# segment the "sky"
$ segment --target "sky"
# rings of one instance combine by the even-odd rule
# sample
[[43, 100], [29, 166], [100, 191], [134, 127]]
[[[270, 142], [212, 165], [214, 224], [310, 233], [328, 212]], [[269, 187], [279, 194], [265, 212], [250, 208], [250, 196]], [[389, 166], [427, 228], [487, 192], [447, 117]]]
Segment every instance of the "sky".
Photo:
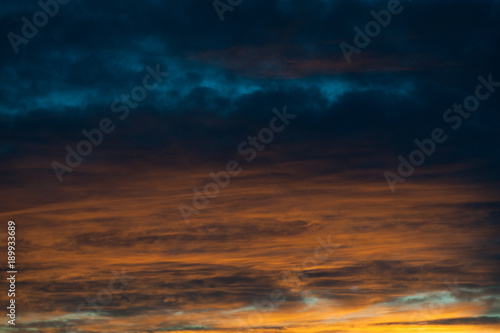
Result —
[[343, 333], [399, 332], [474, 333], [500, 332], [500, 111], [500, 0], [375, 1], [369, 0], [153, 0], [133, 1], [59, 0], [25, 1], [5, 0], [0, 6], [0, 26], [4, 36], [0, 45], [0, 249], [4, 270], [0, 303], [7, 307], [7, 221], [16, 222], [16, 320], [13, 326], [3, 311], [0, 332], [160, 333], [164, 332]]

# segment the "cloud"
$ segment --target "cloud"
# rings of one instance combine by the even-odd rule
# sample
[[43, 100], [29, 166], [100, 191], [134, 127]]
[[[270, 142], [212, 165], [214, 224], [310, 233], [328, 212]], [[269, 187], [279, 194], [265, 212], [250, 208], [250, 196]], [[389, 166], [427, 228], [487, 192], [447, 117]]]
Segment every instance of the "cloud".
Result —
[[500, 317], [491, 317], [483, 316], [481, 317], [476, 317], [454, 318], [434, 320], [423, 322], [401, 323], [388, 323], [374, 324], [377, 325], [424, 325], [422, 324], [429, 325], [454, 325], [452, 326], [461, 325], [500, 325]]
[[[19, 234], [19, 260], [24, 265], [19, 287], [27, 297], [19, 298], [22, 329], [52, 332], [71, 322], [84, 332], [235, 331], [243, 319], [258, 331], [315, 332], [368, 332], [378, 325], [416, 329], [425, 321], [408, 319], [430, 304], [442, 306], [442, 312], [427, 320], [428, 325], [475, 331], [498, 324], [499, 302], [497, 262], [499, 258], [498, 91], [494, 94], [450, 136], [393, 195], [382, 177], [385, 170], [397, 170], [399, 154], [406, 156], [436, 127], [448, 128], [442, 113], [475, 91], [479, 74], [500, 81], [497, 56], [499, 1], [403, 2], [405, 10], [349, 64], [344, 59], [338, 43], [353, 41], [354, 29], [371, 19], [370, 11], [384, 9], [386, 2], [362, 1], [244, 1], [221, 23], [210, 1], [192, 0], [176, 1], [110, 2], [71, 0], [16, 56], [5, 38], [0, 55], [0, 71], [4, 84], [0, 90], [1, 220], [16, 220]], [[177, 206], [193, 199], [193, 188], [201, 187], [232, 158], [241, 162], [243, 171], [186, 226]], [[84, 137], [81, 130], [96, 128], [102, 118], [110, 118], [116, 127], [72, 173], [65, 174], [63, 184], [58, 182], [50, 163], [66, 163], [66, 145], [75, 148]], [[238, 145], [268, 125], [274, 108], [285, 107], [298, 117], [248, 164], [238, 152]], [[158, 64], [171, 75], [122, 121], [109, 105], [142, 81], [146, 67]], [[89, 305], [79, 312], [80, 304], [97, 297], [121, 268], [136, 279], [97, 312]], [[2, 8], [2, 30], [20, 32], [23, 16], [31, 17], [39, 5], [10, 1]], [[311, 267], [303, 266], [328, 235], [337, 246], [326, 260]], [[273, 290], [281, 290], [287, 300], [261, 318], [254, 303], [268, 300]], [[303, 274], [298, 293], [282, 275], [287, 271]]]

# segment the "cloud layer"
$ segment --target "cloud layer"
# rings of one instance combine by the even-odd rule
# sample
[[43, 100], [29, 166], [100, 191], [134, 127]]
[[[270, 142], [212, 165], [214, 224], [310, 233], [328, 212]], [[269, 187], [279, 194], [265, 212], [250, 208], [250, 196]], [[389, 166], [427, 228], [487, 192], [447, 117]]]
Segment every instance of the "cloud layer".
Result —
[[[0, 68], [3, 84], [0, 90], [1, 220], [16, 220], [18, 237], [18, 329], [42, 332], [160, 332], [182, 331], [235, 332], [239, 327], [260, 332], [418, 332], [424, 328], [438, 332], [497, 332], [500, 318], [499, 231], [499, 91], [493, 92], [455, 131], [443, 118], [444, 112], [474, 93], [480, 76], [500, 82], [498, 21], [500, 10], [499, 1], [401, 1], [402, 11], [348, 64], [338, 44], [353, 43], [355, 25], [361, 27], [374, 18], [369, 13], [387, 8], [386, 1], [244, 1], [220, 21], [211, 1], [191, 0], [175, 1], [111, 2], [70, 0], [16, 55], [7, 37], [1, 45]], [[400, 155], [407, 157], [436, 128], [443, 128], [449, 138], [392, 193], [384, 177], [386, 171], [397, 173]], [[212, 180], [208, 173], [223, 171], [230, 160], [237, 160], [243, 170], [186, 224], [178, 206], [182, 203], [193, 206], [194, 188], [202, 190]], [[76, 150], [85, 130], [97, 129], [105, 117], [116, 127], [59, 183], [52, 161], [66, 165], [66, 145]], [[284, 109], [297, 116], [248, 163], [238, 146], [270, 125], [274, 108]], [[123, 118], [111, 107], [115, 100], [126, 106], [125, 98], [157, 64], [169, 75]], [[35, 3], [8, 1], [0, 13], [2, 31], [21, 34], [23, 15], [30, 19], [41, 8]]]

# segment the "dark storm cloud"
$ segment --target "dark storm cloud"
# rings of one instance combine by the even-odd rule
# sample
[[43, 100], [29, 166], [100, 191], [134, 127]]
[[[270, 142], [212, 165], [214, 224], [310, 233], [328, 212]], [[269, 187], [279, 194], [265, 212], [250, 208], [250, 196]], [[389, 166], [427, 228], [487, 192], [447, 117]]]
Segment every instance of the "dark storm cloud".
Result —
[[[338, 46], [339, 40], [351, 40], [354, 36], [353, 26], [362, 26], [371, 18], [369, 11], [383, 9], [382, 2], [341, 1], [309, 3], [301, 1], [256, 1], [243, 4], [221, 24], [210, 2], [204, 1], [159, 1], [108, 3], [74, 0], [61, 8], [59, 13], [16, 55], [11, 51], [8, 39], [2, 44], [4, 48], [0, 70], [6, 85], [2, 92], [2, 108], [13, 113], [24, 113], [38, 109], [63, 110], [68, 107], [87, 108], [91, 105], [107, 106], [121, 92], [135, 83], [145, 66], [161, 63], [173, 74], [159, 96], [147, 101], [161, 109], [187, 109], [195, 107], [205, 110], [236, 111], [234, 100], [256, 89], [265, 93], [273, 91], [276, 86], [289, 88], [285, 95], [292, 95], [296, 89], [312, 87], [304, 92], [310, 99], [316, 99], [314, 87], [320, 88], [325, 85], [324, 75], [344, 74], [334, 80], [347, 90], [380, 90], [388, 88], [381, 81], [392, 82], [394, 87], [413, 86], [417, 93], [422, 89], [432, 90], [423, 101], [412, 91], [408, 91], [410, 101], [429, 102], [419, 108], [437, 107], [435, 99], [445, 93], [464, 93], [477, 75], [493, 72], [497, 68], [495, 55], [498, 51], [499, 32], [494, 23], [498, 17], [498, 2], [439, 2], [403, 3], [405, 11], [390, 24], [358, 57], [364, 68], [356, 67], [357, 60], [348, 66]], [[32, 4], [25, 6], [21, 3], [6, 10], [2, 30], [18, 32], [23, 14], [29, 17], [37, 8]], [[302, 80], [291, 82], [271, 80], [261, 81], [251, 73], [268, 78], [294, 77]], [[449, 83], [449, 87], [436, 92], [432, 84], [436, 80]], [[390, 72], [381, 80], [381, 75], [358, 75], [360, 71]], [[451, 7], [456, 15], [443, 16]], [[319, 93], [325, 99], [332, 91]], [[234, 86], [235, 91], [227, 92], [228, 86]], [[426, 17], [426, 25], [421, 24], [421, 17]]]
[[[222, 131], [239, 132], [257, 128], [272, 107], [287, 105], [302, 116], [297, 128], [305, 134], [297, 139], [316, 141], [325, 136], [362, 138], [376, 143], [374, 154], [397, 163], [396, 156], [414, 149], [413, 139], [426, 137], [433, 128], [443, 126], [442, 115], [445, 110], [472, 92], [478, 75], [500, 77], [496, 58], [500, 33], [495, 23], [499, 15], [499, 2], [401, 2], [405, 9], [361, 54], [353, 56], [353, 63], [347, 64], [338, 46], [339, 42], [353, 40], [355, 25], [362, 26], [371, 19], [370, 10], [382, 10], [383, 2], [340, 1], [309, 3], [298, 1], [256, 1], [243, 4], [221, 24], [210, 1], [99, 2], [74, 0], [60, 8], [60, 12], [16, 55], [11, 51], [8, 39], [4, 39], [0, 70], [4, 84], [0, 106], [4, 112], [2, 124], [9, 138], [2, 146], [3, 153], [14, 153], [22, 143], [13, 141], [16, 136], [25, 138], [29, 135], [49, 145], [59, 142], [63, 146], [79, 139], [81, 129], [106, 116], [116, 116], [109, 111], [111, 102], [140, 82], [147, 66], [159, 64], [171, 74], [132, 114], [133, 122], [119, 123], [119, 130], [129, 138], [119, 138], [120, 145], [160, 146], [159, 141], [169, 139], [193, 141], [195, 147], [202, 138], [220, 136]], [[460, 130], [430, 163], [453, 160], [490, 158], [499, 163], [494, 143], [490, 140], [500, 119], [494, 105], [500, 98], [495, 94]], [[15, 31], [20, 29], [22, 15], [30, 16], [38, 7], [18, 2], [4, 10], [3, 31]], [[138, 139], [147, 128], [149, 139]], [[368, 167], [379, 165], [374, 157]], [[452, 9], [455, 15], [441, 15]], [[156, 121], [157, 134], [151, 126]]]

